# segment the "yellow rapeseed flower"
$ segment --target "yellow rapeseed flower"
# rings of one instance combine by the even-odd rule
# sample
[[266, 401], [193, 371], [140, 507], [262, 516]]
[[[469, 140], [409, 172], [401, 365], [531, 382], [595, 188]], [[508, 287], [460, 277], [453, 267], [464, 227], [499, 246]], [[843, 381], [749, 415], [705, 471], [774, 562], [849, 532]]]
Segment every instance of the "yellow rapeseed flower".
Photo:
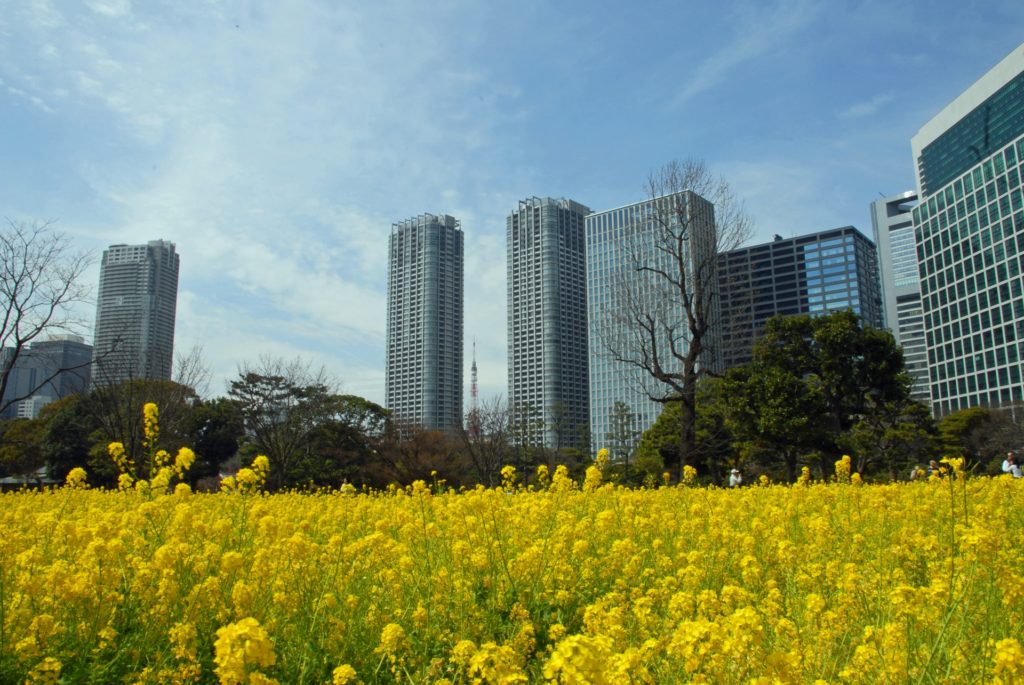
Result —
[[275, 665], [276, 659], [273, 644], [266, 632], [255, 618], [247, 617], [235, 623], [229, 624], [217, 630], [214, 647], [215, 655], [214, 661], [216, 665], [215, 671], [222, 685], [241, 685], [250, 681], [250, 667], [266, 668]]
[[87, 487], [87, 475], [85, 470], [80, 467], [75, 467], [69, 471], [66, 477], [66, 485], [71, 488], [83, 488]]

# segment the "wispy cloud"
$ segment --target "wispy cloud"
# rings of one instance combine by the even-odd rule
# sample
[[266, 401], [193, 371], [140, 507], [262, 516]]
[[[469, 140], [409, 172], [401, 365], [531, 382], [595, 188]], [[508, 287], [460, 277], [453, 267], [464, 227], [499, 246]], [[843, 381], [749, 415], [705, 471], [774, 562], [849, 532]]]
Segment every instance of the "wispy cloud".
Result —
[[869, 117], [875, 115], [886, 105], [894, 100], [894, 95], [887, 93], [883, 93], [875, 96], [865, 101], [855, 103], [838, 112], [838, 117], [844, 119], [853, 119]]
[[[492, 131], [504, 121], [503, 106], [518, 97], [517, 87], [493, 81], [479, 66], [457, 61], [445, 41], [422, 38], [444, 35], [444, 14], [335, 7], [314, 2], [265, 5], [244, 13], [144, 15], [126, 2], [91, 2], [92, 17], [69, 21], [42, 1], [31, 9], [38, 45], [48, 45], [34, 76], [39, 94], [64, 92], [68, 117], [96, 111], [108, 119], [99, 125], [130, 156], [84, 147], [75, 170], [117, 219], [96, 236], [98, 250], [107, 244], [165, 238], [176, 242], [182, 261], [178, 348], [200, 341], [220, 377], [231, 376], [238, 361], [267, 351], [302, 355], [327, 364], [340, 379], [358, 378], [361, 391], [379, 401], [383, 395], [387, 239], [391, 222], [425, 211], [458, 211], [444, 202], [475, 207], [474, 187], [484, 161], [501, 154]], [[472, 288], [485, 299], [466, 298], [487, 323], [480, 327], [481, 353], [501, 360], [501, 370], [487, 376], [487, 384], [504, 385], [504, 322], [503, 306], [504, 247], [462, 217], [474, 244], [492, 253], [486, 258], [472, 257], [467, 273], [488, 283]]]
[[[674, 107], [681, 106], [696, 95], [713, 88], [735, 71], [738, 67], [788, 43], [803, 29], [810, 25], [824, 10], [825, 5], [807, 0], [802, 0], [795, 2], [780, 2], [767, 6], [757, 3], [740, 6], [730, 17], [731, 33], [714, 50], [711, 55], [689, 70], [690, 77], [671, 102]], [[700, 26], [690, 29], [695, 32], [700, 31]]]

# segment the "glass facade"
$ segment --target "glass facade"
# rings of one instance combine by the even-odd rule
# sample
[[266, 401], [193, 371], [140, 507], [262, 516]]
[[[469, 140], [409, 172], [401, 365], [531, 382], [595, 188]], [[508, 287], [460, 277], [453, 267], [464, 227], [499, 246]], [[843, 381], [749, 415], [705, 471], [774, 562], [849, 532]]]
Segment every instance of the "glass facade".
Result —
[[963, 117], [932, 142], [923, 148], [917, 160], [923, 195], [931, 194], [1012, 141], [1024, 130], [1024, 71], [999, 89], [981, 104]]
[[861, 316], [866, 325], [882, 327], [881, 303], [875, 245], [854, 227], [850, 226], [790, 239], [777, 238], [774, 242], [728, 252], [719, 258], [719, 284], [723, 319], [724, 357], [726, 368], [743, 364], [751, 361], [754, 342], [762, 335], [766, 321], [774, 315], [821, 314], [837, 310], [850, 309]]
[[1024, 269], [1024, 171], [1024, 136], [1019, 137], [932, 193], [913, 213], [924, 308], [929, 373], [934, 414], [940, 416], [959, 409], [981, 405], [995, 406], [1024, 400], [1022, 357], [1024, 353], [1024, 297], [1021, 274]]
[[[662, 410], [663, 404], [649, 399], [652, 393], [660, 396], [670, 393], [669, 387], [651, 379], [647, 372], [625, 362], [617, 361], [614, 352], [630, 354], [630, 340], [639, 333], [629, 324], [624, 299], [641, 302], [644, 310], [653, 313], [675, 331], [677, 348], [684, 354], [687, 348], [685, 313], [676, 298], [665, 292], [663, 278], [642, 276], [635, 267], [637, 261], [652, 265], [659, 254], [652, 238], [656, 226], [655, 215], [677, 205], [680, 200], [695, 208], [692, 215], [707, 219], [691, 229], [691, 241], [684, 246], [685, 259], [692, 262], [695, 250], [699, 258], [701, 247], [713, 250], [713, 206], [693, 193], [684, 192], [592, 214], [586, 219], [588, 312], [590, 359], [590, 423], [594, 450], [608, 443], [612, 427], [611, 415], [616, 402], [623, 402], [634, 417], [633, 426], [638, 435], [652, 425]], [[671, 269], [666, 256], [661, 254], [662, 266]], [[718, 346], [711, 343], [711, 348], [717, 352]]]
[[871, 203], [872, 222], [876, 247], [878, 251], [879, 271], [884, 323], [888, 327], [903, 350], [905, 365], [913, 380], [912, 395], [916, 400], [930, 404], [930, 392], [923, 315], [912, 214], [912, 210], [919, 200], [916, 192], [908, 191], [902, 194], [877, 200]]

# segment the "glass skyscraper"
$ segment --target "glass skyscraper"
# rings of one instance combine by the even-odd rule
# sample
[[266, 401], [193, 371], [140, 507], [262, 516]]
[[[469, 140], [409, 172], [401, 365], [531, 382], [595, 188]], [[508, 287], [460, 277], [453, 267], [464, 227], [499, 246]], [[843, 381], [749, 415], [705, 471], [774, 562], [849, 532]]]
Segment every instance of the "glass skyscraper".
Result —
[[1003, 406], [1024, 401], [1024, 296], [1021, 273], [1024, 267], [1024, 95], [1024, 45], [1020, 46], [922, 127], [911, 141], [917, 166], [921, 203], [912, 210], [924, 315], [932, 409], [936, 416], [978, 405]]
[[730, 251], [719, 258], [719, 276], [724, 336], [724, 355], [727, 368], [751, 361], [754, 342], [763, 334], [766, 321], [774, 315], [824, 314], [831, 311], [849, 309], [860, 315], [864, 324], [879, 328], [883, 326], [876, 251], [874, 244], [852, 225], [788, 239], [777, 236], [773, 242]]
[[399, 419], [431, 429], [453, 431], [462, 427], [463, 352], [463, 235], [459, 221], [448, 215], [424, 214], [392, 225], [390, 237], [388, 287], [386, 391], [386, 405]]
[[588, 371], [585, 219], [590, 209], [572, 200], [534, 197], [520, 201], [517, 209], [507, 217], [508, 400], [514, 419], [521, 427], [519, 439], [554, 449], [584, 446], [588, 435]]
[[48, 403], [72, 394], [86, 391], [89, 386], [93, 348], [77, 335], [61, 334], [52, 336], [48, 340], [32, 342], [22, 353], [12, 367], [3, 399], [3, 405], [18, 398], [24, 399], [5, 408], [0, 418], [10, 418], [16, 415], [25, 418], [36, 418], [41, 407]]
[[[669, 274], [679, 269], [667, 255], [657, 249], [656, 233], [659, 219], [664, 220], [679, 207], [686, 207], [692, 219], [688, 240], [683, 243], [683, 256], [691, 275], [698, 261], [713, 267], [713, 259], [708, 257], [716, 249], [713, 205], [691, 191], [673, 194], [591, 214], [586, 219], [590, 368], [590, 423], [593, 436], [593, 449], [608, 445], [614, 431], [612, 414], [616, 403], [621, 401], [629, 410], [637, 436], [652, 425], [665, 405], [650, 399], [651, 395], [664, 396], [671, 394], [671, 389], [634, 365], [616, 359], [616, 355], [636, 358], [642, 348], [636, 344], [637, 337], [643, 335], [629, 320], [628, 309], [633, 305], [653, 315], [672, 329], [677, 351], [685, 355], [689, 341], [689, 329], [677, 292], [670, 293], [663, 278], [637, 269], [638, 264], [663, 266]], [[721, 348], [718, 326], [713, 326], [702, 363], [706, 367], [718, 368]], [[663, 352], [668, 349], [668, 339], [661, 339], [658, 344]], [[678, 363], [675, 358], [665, 359], [666, 366]], [[717, 314], [711, 314], [711, 321], [716, 324]]]
[[878, 251], [880, 283], [885, 324], [890, 330], [903, 350], [906, 367], [913, 380], [912, 397], [928, 404], [930, 399], [924, 320], [912, 215], [912, 209], [917, 203], [917, 194], [911, 190], [901, 194], [877, 200], [871, 203], [871, 210], [875, 243]]
[[139, 245], [112, 245], [104, 252], [101, 263], [94, 346], [94, 365], [91, 376], [93, 385], [107, 385], [126, 380], [147, 378], [169, 380], [172, 372], [179, 262], [174, 243], [162, 239]]

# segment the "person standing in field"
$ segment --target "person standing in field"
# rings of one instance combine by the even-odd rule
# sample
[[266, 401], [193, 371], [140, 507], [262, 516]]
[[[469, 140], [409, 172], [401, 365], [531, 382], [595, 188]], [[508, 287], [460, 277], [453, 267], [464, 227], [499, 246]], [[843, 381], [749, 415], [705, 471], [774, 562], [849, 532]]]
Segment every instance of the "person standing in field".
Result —
[[737, 468], [733, 468], [730, 473], [729, 480], [729, 487], [734, 488], [739, 487], [742, 483], [742, 476], [741, 472]]
[[1024, 473], [1020, 464], [1017, 460], [1015, 453], [1011, 450], [1007, 455], [1002, 465], [1002, 472], [1010, 474], [1014, 478], [1021, 478]]

